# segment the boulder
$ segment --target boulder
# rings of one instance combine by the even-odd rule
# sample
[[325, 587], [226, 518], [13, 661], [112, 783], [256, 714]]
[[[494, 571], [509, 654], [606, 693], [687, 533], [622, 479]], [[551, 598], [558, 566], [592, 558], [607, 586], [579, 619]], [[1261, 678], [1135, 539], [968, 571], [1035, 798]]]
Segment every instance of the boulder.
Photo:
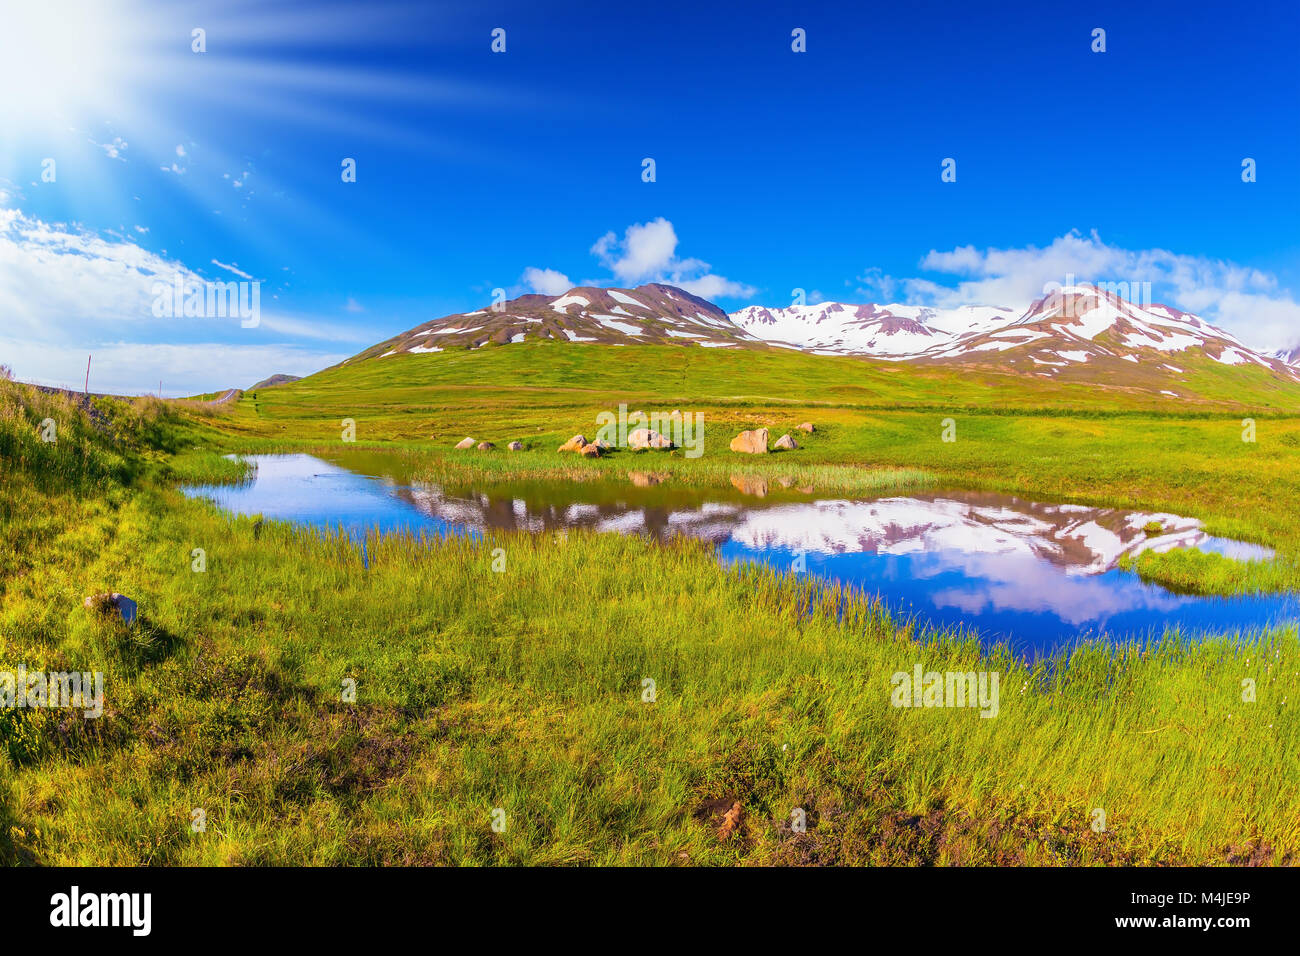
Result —
[[579, 454], [584, 457], [595, 458], [601, 456], [602, 450], [599, 444], [595, 442], [589, 442], [579, 450]]
[[800, 446], [788, 433], [781, 436], [774, 444], [774, 449], [789, 450], [795, 450]]
[[627, 441], [628, 447], [634, 450], [647, 449], [657, 449], [664, 450], [673, 448], [671, 440], [656, 431], [645, 428], [638, 428], [629, 433]]
[[735, 452], [755, 454], [768, 453], [768, 430], [764, 428], [744, 431], [730, 441], [730, 449]]
[[510, 451], [516, 451], [523, 450], [523, 446], [521, 442], [517, 441], [512, 441], [507, 446]]
[[587, 441], [583, 435], [577, 434], [570, 439], [558, 448], [559, 452], [579, 451], [587, 445]]
[[105, 592], [91, 595], [86, 597], [83, 602], [84, 607], [101, 614], [119, 616], [127, 625], [132, 624], [136, 620], [138, 610], [136, 602], [122, 594], [114, 592]]
[[494, 443], [487, 441], [477, 443], [477, 450], [486, 451], [494, 449], [495, 447]]
[[458, 450], [470, 449], [476, 445], [476, 441], [471, 437], [467, 437], [458, 442], [454, 447]]
[[805, 422], [797, 426], [797, 429], [811, 434], [815, 431], [815, 427], [813, 423], [809, 422]]

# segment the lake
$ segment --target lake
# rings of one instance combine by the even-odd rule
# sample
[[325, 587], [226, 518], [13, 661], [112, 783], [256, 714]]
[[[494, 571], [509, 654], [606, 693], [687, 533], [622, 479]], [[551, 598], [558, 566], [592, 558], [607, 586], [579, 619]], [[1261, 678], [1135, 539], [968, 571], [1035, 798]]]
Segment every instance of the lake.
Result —
[[[1097, 634], [1118, 638], [1157, 636], [1166, 629], [1232, 631], [1295, 622], [1300, 616], [1296, 596], [1206, 597], [1176, 594], [1116, 568], [1121, 555], [1189, 546], [1243, 560], [1268, 559], [1273, 553], [1260, 546], [1206, 535], [1197, 520], [1170, 514], [1037, 502], [1005, 494], [949, 490], [857, 500], [736, 474], [729, 489], [699, 488], [678, 484], [650, 468], [629, 470], [626, 479], [584, 482], [518, 481], [471, 487], [411, 482], [394, 456], [359, 451], [323, 459], [303, 454], [247, 456], [257, 474], [242, 484], [185, 488], [229, 511], [359, 534], [371, 529], [465, 535], [492, 529], [538, 532], [579, 528], [656, 537], [680, 534], [711, 541], [723, 562], [749, 561], [843, 582], [880, 597], [894, 613], [932, 625], [974, 627], [985, 641], [1006, 640], [1019, 652], [1033, 657]], [[1151, 537], [1142, 530], [1152, 519], [1161, 522], [1163, 533]]]

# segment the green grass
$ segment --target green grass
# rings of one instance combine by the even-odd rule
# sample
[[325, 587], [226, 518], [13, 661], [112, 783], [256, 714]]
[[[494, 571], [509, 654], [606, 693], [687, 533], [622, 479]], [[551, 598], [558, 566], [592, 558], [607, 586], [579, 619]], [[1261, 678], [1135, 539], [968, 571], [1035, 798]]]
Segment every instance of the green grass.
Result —
[[[605, 535], [490, 535], [480, 540], [370, 539], [364, 554], [349, 540], [226, 515], [171, 488], [174, 481], [239, 481], [243, 471], [222, 452], [291, 449], [365, 455], [339, 439], [339, 419], [355, 418], [361, 445], [400, 453], [410, 474], [460, 481], [611, 477], [645, 469], [689, 488], [747, 474], [858, 494], [948, 485], [1011, 490], [1031, 496], [1177, 511], [1207, 518], [1214, 531], [1279, 546], [1285, 558], [1261, 565], [1144, 555], [1137, 570], [1222, 589], [1295, 588], [1297, 420], [1261, 416], [1256, 445], [1241, 443], [1238, 411], [1167, 417], [1138, 408], [1076, 409], [1072, 414], [958, 410], [958, 442], [940, 441], [941, 409], [811, 404], [813, 366], [771, 367], [761, 396], [687, 404], [647, 390], [646, 408], [704, 410], [709, 434], [705, 457], [619, 453], [595, 463], [557, 454], [555, 446], [619, 400], [615, 357], [573, 373], [608, 388], [584, 394], [551, 384], [534, 403], [470, 381], [415, 384], [407, 396], [329, 376], [255, 393], [222, 414], [143, 403], [112, 411], [107, 425], [0, 382], [0, 669], [103, 670], [107, 712], [97, 721], [48, 710], [0, 710], [0, 861], [11, 864], [734, 863], [1078, 864], [1292, 862], [1300, 858], [1300, 777], [1290, 768], [1299, 743], [1300, 640], [1294, 627], [1270, 633], [1168, 636], [1149, 646], [1085, 643], [1069, 655], [1028, 666], [963, 634], [924, 634], [860, 596], [747, 566], [721, 567], [706, 544]], [[891, 674], [922, 669], [998, 672], [1000, 713], [891, 707]], [[733, 429], [764, 424], [777, 434], [810, 417], [819, 427], [800, 451], [754, 459], [725, 449]], [[111, 588], [138, 599], [141, 618], [132, 628], [88, 613], [81, 598]], [[447, 447], [466, 433], [498, 442], [525, 439], [526, 452], [452, 453]], [[32, 437], [50, 410], [68, 420], [53, 449]], [[740, 829], [724, 840], [722, 814], [739, 803]], [[710, 364], [714, 389], [728, 389], [726, 365]], [[790, 830], [794, 807], [807, 812], [807, 833]], [[491, 830], [493, 808], [506, 810], [506, 831]], [[190, 831], [193, 809], [206, 811], [206, 830]], [[206, 571], [191, 571], [194, 548], [205, 550]], [[642, 702], [644, 679], [655, 680], [657, 700]], [[340, 695], [346, 678], [357, 681], [355, 702]], [[928, 397], [925, 377], [907, 394]], [[1106, 831], [1089, 826], [1103, 809]]]
[[[1300, 512], [1289, 504], [1300, 499], [1300, 405], [1290, 397], [1283, 411], [1218, 400], [1160, 403], [1122, 388], [1074, 386], [1015, 377], [796, 354], [730, 353], [721, 350], [539, 346], [379, 359], [331, 369], [295, 383], [251, 393], [219, 423], [224, 450], [343, 452], [343, 419], [354, 422], [357, 446], [395, 450], [406, 456], [413, 477], [485, 481], [583, 477], [640, 470], [664, 471], [679, 483], [726, 485], [734, 475], [755, 475], [837, 493], [869, 492], [878, 472], [905, 474], [910, 484], [1010, 492], [1044, 500], [1177, 513], [1202, 519], [1213, 534], [1269, 545], [1278, 552], [1277, 561], [1238, 568], [1245, 590], [1300, 590]], [[632, 410], [699, 413], [706, 423], [703, 457], [619, 454], [595, 463], [555, 452], [575, 432], [593, 438], [599, 414], [616, 411], [622, 402]], [[797, 436], [801, 449], [763, 458], [729, 452], [728, 442], [739, 430], [756, 427]], [[1222, 367], [1196, 371], [1224, 393], [1234, 381], [1242, 402], [1269, 400], [1254, 371]], [[466, 435], [498, 444], [494, 453], [453, 452], [450, 447]], [[1143, 575], [1162, 581], [1164, 555], [1143, 560]], [[1245, 417], [1255, 420], [1254, 442], [1243, 441]], [[946, 419], [955, 423], [956, 442], [942, 441]], [[811, 436], [794, 430], [806, 419], [818, 426]], [[523, 453], [503, 450], [512, 439], [524, 443]]]
[[1124, 555], [1119, 562], [1121, 568], [1136, 572], [1143, 580], [1159, 584], [1178, 593], [1209, 595], [1244, 595], [1260, 593], [1295, 591], [1296, 585], [1296, 570], [1293, 563], [1285, 561], [1242, 561], [1193, 549], [1176, 549], [1160, 554], [1145, 552], [1135, 557]]
[[[633, 536], [499, 537], [422, 542], [396, 536], [368, 542], [369, 571], [351, 542], [223, 516], [160, 488], [141, 492], [115, 508], [84, 501], [5, 594], [0, 658], [52, 669], [104, 669], [109, 709], [99, 722], [32, 710], [6, 713], [8, 834], [0, 842], [4, 859], [56, 864], [655, 863], [1203, 863], [1244, 856], [1280, 863], [1298, 851], [1297, 776], [1286, 768], [1300, 732], [1293, 718], [1300, 653], [1295, 631], [1112, 651], [1093, 645], [1031, 669], [955, 635], [918, 645], [916, 634], [861, 598], [749, 568], [726, 570], [697, 542], [658, 546]], [[982, 720], [972, 711], [891, 708], [889, 675], [921, 662], [925, 669], [1000, 672], [1000, 715]], [[94, 618], [80, 607], [82, 594], [112, 586], [138, 598], [142, 617], [134, 629]], [[720, 813], [737, 802], [744, 810], [742, 835], [720, 839]], [[191, 548], [207, 548], [207, 572], [189, 570]], [[807, 811], [808, 833], [790, 832], [791, 808]], [[1257, 680], [1257, 702], [1241, 703], [1242, 678]], [[206, 832], [189, 832], [194, 807], [207, 811]], [[493, 833], [490, 812], [506, 809], [507, 832]], [[340, 700], [345, 677], [357, 681], [356, 703]], [[1095, 807], [1106, 811], [1106, 833], [1089, 829]], [[656, 681], [657, 701], [642, 703], [642, 680]], [[496, 547], [505, 549], [506, 571], [490, 570]]]

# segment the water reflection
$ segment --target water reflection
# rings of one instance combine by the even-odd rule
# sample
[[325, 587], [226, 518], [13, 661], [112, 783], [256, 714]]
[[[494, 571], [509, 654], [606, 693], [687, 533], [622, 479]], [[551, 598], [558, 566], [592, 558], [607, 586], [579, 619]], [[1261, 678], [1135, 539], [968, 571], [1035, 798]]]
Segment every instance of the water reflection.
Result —
[[723, 561], [759, 561], [784, 570], [805, 565], [808, 573], [843, 581], [880, 596], [893, 608], [939, 626], [972, 626], [990, 638], [1006, 638], [1030, 653], [1052, 649], [1085, 633], [1141, 634], [1162, 632], [1166, 625], [1230, 630], [1296, 620], [1294, 597], [1258, 597], [1228, 600], [1173, 594], [1116, 569], [1120, 557], [1148, 550], [1195, 547], [1243, 560], [1270, 558], [1268, 548], [1208, 536], [1198, 521], [1176, 515], [1036, 502], [1001, 494], [952, 491], [861, 500], [816, 495], [812, 489], [737, 473], [728, 489], [700, 489], [673, 483], [665, 473], [631, 471], [627, 481], [515, 482], [480, 488], [412, 484], [387, 460], [372, 455], [344, 466], [303, 455], [257, 456], [256, 479], [242, 486], [191, 489], [234, 511], [357, 531], [370, 528], [469, 533], [492, 528], [536, 532], [575, 528], [658, 537], [681, 534], [714, 542]]

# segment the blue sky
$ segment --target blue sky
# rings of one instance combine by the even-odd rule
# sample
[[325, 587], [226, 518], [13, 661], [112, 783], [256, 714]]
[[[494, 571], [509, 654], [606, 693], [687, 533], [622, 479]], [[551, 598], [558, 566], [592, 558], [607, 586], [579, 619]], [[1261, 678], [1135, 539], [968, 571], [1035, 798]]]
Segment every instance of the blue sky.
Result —
[[[422, 320], [483, 306], [497, 286], [512, 294], [573, 284], [673, 280], [732, 309], [749, 304], [787, 305], [796, 287], [813, 299], [1023, 305], [1047, 280], [1152, 281], [1157, 298], [1202, 314], [1260, 348], [1300, 339], [1300, 72], [1295, 67], [1300, 14], [1293, 3], [1265, 2], [1232, 11], [1194, 3], [927, 4], [468, 3], [152, 3], [145, 0], [51, 0], [22, 15], [0, 45], [0, 317], [0, 356], [21, 378], [79, 385], [88, 351], [98, 355], [91, 382], [106, 390], [181, 394], [318, 369]], [[261, 320], [256, 329], [218, 318], [159, 318], [150, 312], [152, 279], [179, 271], [204, 279], [260, 281]], [[357, 160], [357, 182], [341, 182], [342, 158]], [[956, 159], [957, 182], [941, 183], [941, 161]], [[491, 52], [491, 30], [506, 29], [506, 52]], [[807, 53], [791, 51], [792, 29], [806, 30]], [[1242, 183], [1243, 158], [1257, 161], [1257, 182]], [[191, 52], [193, 28], [206, 30], [206, 53]], [[1106, 30], [1106, 52], [1092, 52], [1094, 28]], [[645, 157], [655, 159], [656, 182], [641, 181]], [[53, 158], [56, 180], [42, 181], [43, 161]]]

